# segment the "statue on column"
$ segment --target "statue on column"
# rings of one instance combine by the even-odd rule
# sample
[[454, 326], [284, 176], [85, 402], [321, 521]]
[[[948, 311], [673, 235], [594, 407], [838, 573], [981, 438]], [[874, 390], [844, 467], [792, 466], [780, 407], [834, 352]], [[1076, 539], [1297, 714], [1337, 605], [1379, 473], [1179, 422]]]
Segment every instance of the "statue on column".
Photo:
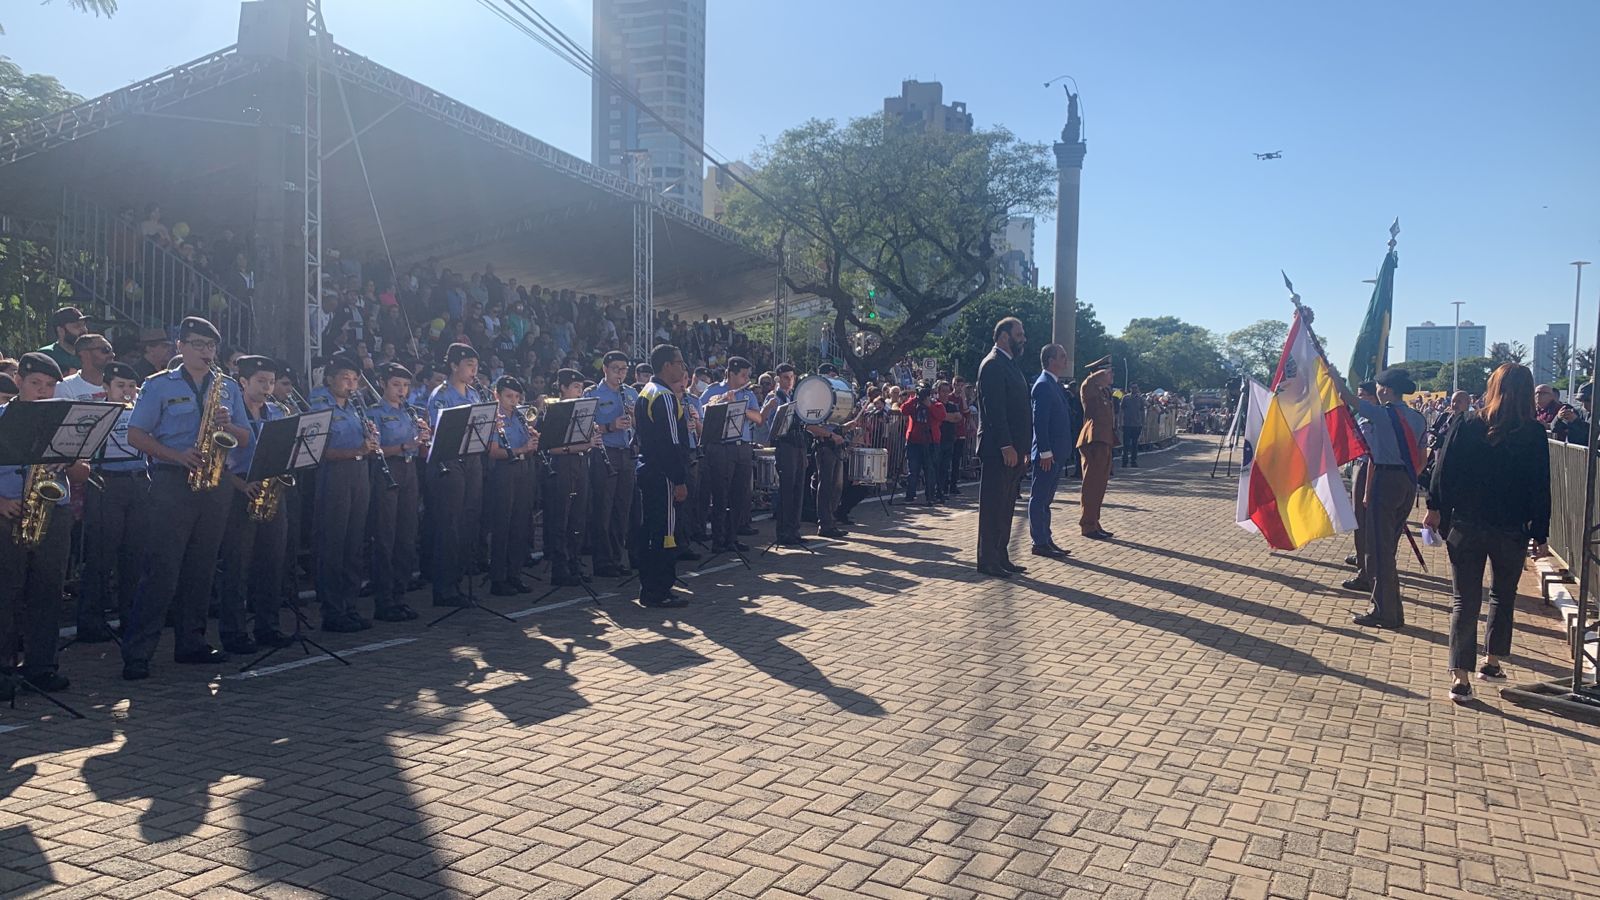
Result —
[[1061, 139], [1062, 143], [1077, 143], [1082, 141], [1082, 126], [1079, 108], [1079, 99], [1078, 94], [1072, 92], [1068, 85], [1063, 84], [1063, 88], [1067, 95], [1068, 103], [1067, 122], [1063, 129]]

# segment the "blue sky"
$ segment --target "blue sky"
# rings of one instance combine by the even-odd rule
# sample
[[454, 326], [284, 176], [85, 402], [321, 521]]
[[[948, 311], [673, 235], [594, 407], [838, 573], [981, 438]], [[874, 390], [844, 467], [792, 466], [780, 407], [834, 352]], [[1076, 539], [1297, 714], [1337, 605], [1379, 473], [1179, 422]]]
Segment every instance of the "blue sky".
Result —
[[[1489, 340], [1522, 340], [1572, 314], [1573, 260], [1600, 258], [1600, 3], [1583, 0], [1437, 2], [985, 2], [946, 0], [708, 0], [707, 141], [725, 157], [745, 157], [762, 139], [809, 118], [872, 113], [907, 78], [943, 81], [947, 100], [964, 100], [980, 125], [1002, 124], [1029, 140], [1052, 141], [1063, 123], [1064, 99], [1043, 81], [1071, 73], [1082, 89], [1089, 152], [1084, 173], [1079, 293], [1115, 332], [1135, 316], [1176, 315], [1222, 333], [1266, 317], [1288, 318], [1280, 266], [1313, 308], [1336, 363], [1346, 360], [1393, 217], [1402, 219], [1393, 356], [1403, 355], [1403, 325], [1451, 319], [1450, 300], [1464, 300], [1463, 317], [1488, 325]], [[324, 0], [336, 40], [582, 157], [588, 155], [588, 80], [469, 0]], [[0, 50], [28, 70], [52, 73], [85, 96], [100, 93], [233, 42], [239, 10], [228, 0], [124, 0], [116, 18], [95, 20], [55, 3], [43, 6], [7, 2]], [[588, 0], [533, 0], [539, 9], [586, 45], [591, 31]], [[1600, 264], [1586, 281], [1580, 344], [1592, 343], [1600, 291]], [[1043, 282], [1053, 276], [1053, 224], [1043, 222], [1037, 250]], [[1282, 160], [1257, 163], [1251, 152], [1282, 149]]]

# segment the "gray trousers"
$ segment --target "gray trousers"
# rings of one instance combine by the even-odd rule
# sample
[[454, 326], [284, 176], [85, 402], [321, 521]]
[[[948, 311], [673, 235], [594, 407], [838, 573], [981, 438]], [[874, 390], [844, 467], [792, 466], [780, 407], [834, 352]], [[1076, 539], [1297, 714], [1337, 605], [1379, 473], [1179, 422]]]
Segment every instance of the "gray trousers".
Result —
[[156, 467], [151, 476], [147, 521], [160, 528], [158, 538], [149, 541], [146, 579], [135, 602], [130, 622], [126, 624], [122, 651], [125, 662], [149, 662], [156, 649], [171, 605], [176, 602], [175, 653], [182, 656], [206, 648], [206, 622], [218, 557], [234, 492], [228, 480], [212, 491], [196, 492], [189, 490], [187, 470], [165, 465]]
[[362, 578], [366, 522], [371, 490], [371, 477], [366, 460], [342, 460], [323, 464], [318, 472], [314, 547], [317, 561], [316, 593], [324, 619], [353, 613]]
[[244, 637], [247, 633], [264, 634], [278, 631], [280, 610], [283, 602], [282, 582], [288, 535], [288, 514], [281, 501], [277, 516], [266, 522], [252, 522], [248, 512], [250, 500], [248, 494], [235, 490], [221, 552], [222, 563], [218, 629], [221, 635]]
[[588, 462], [585, 454], [550, 454], [554, 475], [548, 479], [544, 496], [544, 557], [550, 561], [552, 577], [576, 576], [580, 574], [579, 558], [587, 525], [589, 502], [588, 493], [589, 483]]
[[390, 458], [390, 470], [399, 488], [388, 491], [380, 476], [373, 477], [369, 507], [369, 531], [371, 535], [371, 576], [376, 609], [386, 609], [400, 604], [412, 574], [418, 567], [419, 471], [422, 463], [416, 459]]
[[628, 558], [626, 543], [630, 531], [636, 482], [635, 460], [632, 451], [624, 448], [607, 447], [602, 451], [612, 467], [608, 470], [599, 453], [594, 453], [591, 465], [591, 504], [590, 525], [593, 560], [596, 570], [623, 565]]
[[775, 512], [776, 520], [776, 537], [781, 538], [799, 538], [802, 506], [803, 481], [806, 468], [805, 451], [803, 447], [788, 443], [778, 443], [775, 456], [779, 480], [779, 487]]
[[814, 460], [817, 482], [816, 509], [820, 532], [837, 528], [836, 512], [843, 487], [842, 445], [835, 445], [830, 439], [817, 444]]
[[[84, 565], [75, 621], [79, 628], [100, 626], [106, 613], [115, 612], [124, 626], [128, 621], [141, 574], [142, 537], [145, 527], [143, 512], [149, 496], [149, 477], [143, 471], [130, 473], [110, 472], [103, 474], [104, 489], [86, 486], [84, 517]], [[113, 603], [113, 575], [115, 579], [115, 595]]]
[[1405, 623], [1399, 587], [1396, 558], [1402, 533], [1415, 499], [1415, 483], [1411, 473], [1403, 467], [1377, 466], [1367, 476], [1372, 481], [1371, 496], [1366, 509], [1367, 563], [1372, 576], [1371, 608], [1370, 613], [1386, 625], [1397, 627]]
[[750, 507], [753, 472], [752, 447], [747, 443], [722, 443], [706, 446], [706, 457], [709, 467], [713, 547], [732, 545]]
[[71, 542], [72, 517], [70, 507], [58, 506], [53, 511], [43, 540], [37, 548], [28, 551], [15, 541], [15, 519], [0, 519], [0, 674], [14, 665], [19, 637], [24, 645], [23, 673], [29, 675], [53, 671], [57, 661], [57, 615], [62, 601], [62, 590]]
[[486, 521], [490, 535], [489, 575], [493, 584], [510, 581], [518, 577], [531, 549], [532, 520], [537, 494], [535, 471], [536, 461], [532, 459], [516, 460], [491, 460], [485, 497]]

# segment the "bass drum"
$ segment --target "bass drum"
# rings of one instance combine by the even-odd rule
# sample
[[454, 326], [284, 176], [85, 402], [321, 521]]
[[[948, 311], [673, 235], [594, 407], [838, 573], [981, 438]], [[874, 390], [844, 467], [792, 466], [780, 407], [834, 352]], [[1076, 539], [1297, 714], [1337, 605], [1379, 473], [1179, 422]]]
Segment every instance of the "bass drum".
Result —
[[841, 425], [850, 420], [854, 410], [855, 398], [847, 383], [841, 380], [820, 375], [809, 375], [799, 381], [794, 392], [794, 416], [797, 421], [805, 425]]

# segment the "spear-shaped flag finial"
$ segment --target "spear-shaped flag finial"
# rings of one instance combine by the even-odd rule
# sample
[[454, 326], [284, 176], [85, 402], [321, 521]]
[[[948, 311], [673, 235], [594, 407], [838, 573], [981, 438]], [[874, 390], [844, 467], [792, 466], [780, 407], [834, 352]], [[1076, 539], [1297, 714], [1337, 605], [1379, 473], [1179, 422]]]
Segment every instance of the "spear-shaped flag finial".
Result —
[[1389, 230], [1390, 235], [1390, 239], [1388, 243], [1388, 248], [1391, 252], [1396, 248], [1397, 237], [1401, 230], [1398, 221], [1398, 217], [1396, 217]]
[[1292, 282], [1284, 271], [1280, 269], [1286, 289], [1291, 293], [1291, 302], [1298, 306], [1301, 304], [1301, 297], [1296, 293]]

